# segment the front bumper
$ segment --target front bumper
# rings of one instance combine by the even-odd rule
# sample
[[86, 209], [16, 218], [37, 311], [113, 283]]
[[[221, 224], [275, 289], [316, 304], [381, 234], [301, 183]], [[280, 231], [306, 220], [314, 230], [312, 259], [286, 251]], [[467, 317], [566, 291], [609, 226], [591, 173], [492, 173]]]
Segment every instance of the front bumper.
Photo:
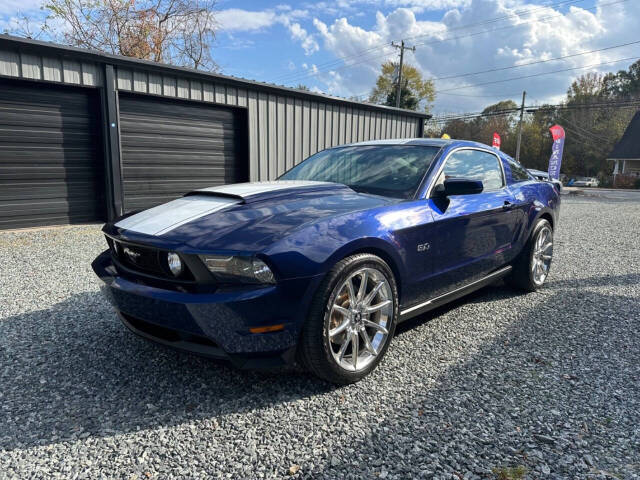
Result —
[[[284, 281], [268, 286], [240, 286], [224, 290], [220, 289], [212, 293], [192, 293], [158, 288], [120, 275], [112, 261], [110, 251], [105, 251], [93, 261], [92, 268], [103, 283], [103, 292], [116, 309], [123, 323], [136, 334], [162, 344], [208, 357], [229, 359], [237, 366], [250, 368], [275, 366], [292, 362], [300, 330], [307, 313], [309, 303], [321, 276]], [[284, 330], [268, 333], [250, 333], [249, 328], [283, 324]]]

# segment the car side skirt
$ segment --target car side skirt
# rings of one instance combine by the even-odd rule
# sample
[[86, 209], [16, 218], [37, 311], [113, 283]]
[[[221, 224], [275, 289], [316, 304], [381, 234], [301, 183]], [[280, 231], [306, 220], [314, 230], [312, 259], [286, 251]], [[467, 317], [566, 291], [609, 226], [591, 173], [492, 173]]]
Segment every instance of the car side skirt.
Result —
[[399, 323], [436, 308], [473, 292], [492, 283], [508, 274], [512, 268], [510, 264], [480, 279], [463, 286], [427, 301], [403, 310], [400, 313]]

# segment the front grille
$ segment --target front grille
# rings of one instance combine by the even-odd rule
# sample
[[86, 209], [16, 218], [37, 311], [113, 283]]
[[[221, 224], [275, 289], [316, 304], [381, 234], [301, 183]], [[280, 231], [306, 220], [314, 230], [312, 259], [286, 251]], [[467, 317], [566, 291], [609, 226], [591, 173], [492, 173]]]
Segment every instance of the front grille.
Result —
[[158, 276], [166, 277], [168, 272], [163, 267], [160, 257], [160, 251], [152, 247], [144, 247], [140, 245], [136, 245], [118, 240], [107, 238], [112, 253], [119, 262], [128, 268]]
[[107, 236], [107, 241], [114, 259], [123, 267], [128, 270], [142, 273], [148, 276], [154, 277], [159, 279], [183, 282], [189, 282], [194, 280], [193, 276], [186, 265], [182, 274], [177, 278], [170, 272], [167, 262], [167, 251], [158, 249], [153, 247], [134, 244], [116, 239]]
[[160, 251], [154, 248], [135, 245], [117, 240], [113, 240], [113, 252], [119, 261], [129, 268], [160, 276], [167, 276], [167, 272], [163, 267], [160, 256]]

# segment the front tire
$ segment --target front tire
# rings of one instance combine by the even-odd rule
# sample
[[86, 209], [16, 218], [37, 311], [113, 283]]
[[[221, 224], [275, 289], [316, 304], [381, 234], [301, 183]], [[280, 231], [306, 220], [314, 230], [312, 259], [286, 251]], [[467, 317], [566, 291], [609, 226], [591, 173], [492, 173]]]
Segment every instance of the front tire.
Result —
[[508, 283], [518, 288], [531, 292], [535, 291], [542, 287], [548, 276], [551, 264], [553, 253], [553, 230], [549, 221], [545, 219], [539, 219], [535, 225], [531, 236], [523, 249], [514, 262], [512, 272], [508, 278]]
[[350, 384], [358, 381], [371, 372], [382, 360], [393, 336], [399, 312], [397, 287], [393, 272], [381, 258], [371, 254], [357, 254], [339, 261], [327, 275], [318, 289], [311, 306], [309, 316], [304, 326], [298, 349], [299, 357], [306, 368], [317, 376], [335, 384]]

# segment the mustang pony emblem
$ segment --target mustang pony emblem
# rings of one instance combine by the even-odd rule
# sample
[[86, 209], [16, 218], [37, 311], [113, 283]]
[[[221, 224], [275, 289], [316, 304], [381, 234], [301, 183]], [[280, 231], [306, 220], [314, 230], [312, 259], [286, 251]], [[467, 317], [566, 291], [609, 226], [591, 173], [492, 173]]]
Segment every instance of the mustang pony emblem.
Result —
[[123, 250], [130, 260], [134, 262], [138, 262], [137, 261], [141, 255], [140, 253], [130, 249], [131, 248], [125, 247]]

